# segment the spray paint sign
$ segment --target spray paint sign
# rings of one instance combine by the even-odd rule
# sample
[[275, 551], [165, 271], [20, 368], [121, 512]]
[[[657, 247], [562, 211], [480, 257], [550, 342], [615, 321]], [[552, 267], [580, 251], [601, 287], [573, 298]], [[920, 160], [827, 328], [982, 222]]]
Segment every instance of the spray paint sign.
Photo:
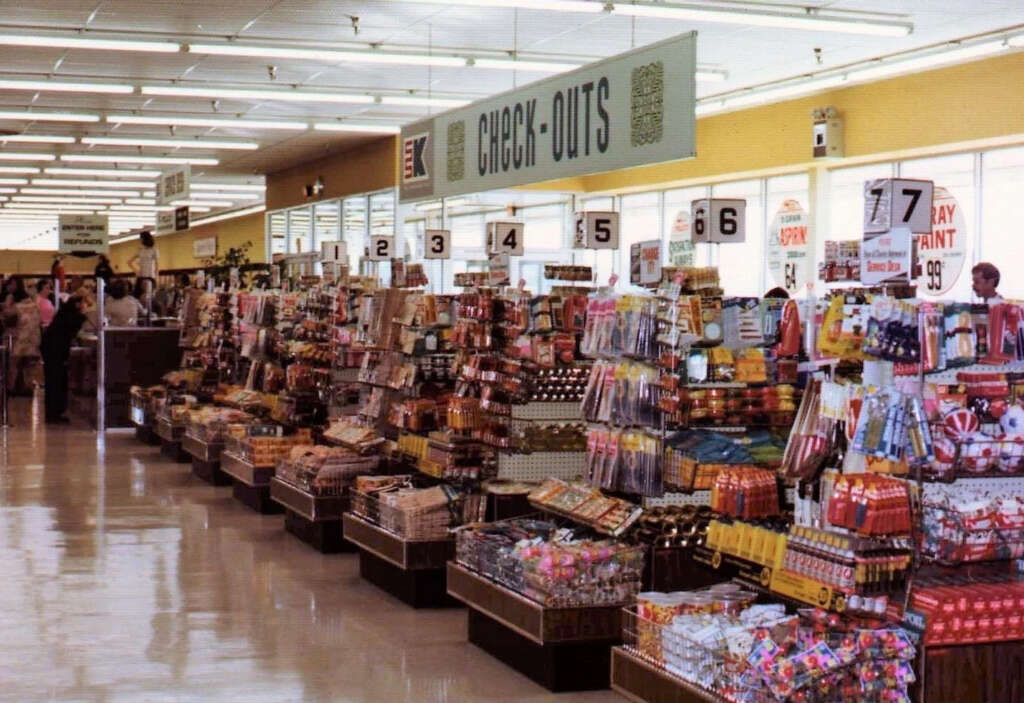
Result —
[[797, 200], [785, 200], [775, 215], [770, 226], [767, 256], [769, 275], [775, 284], [784, 288], [791, 293], [796, 293], [805, 288], [812, 276], [808, 238], [809, 216]]
[[921, 266], [921, 273], [918, 279], [918, 285], [927, 295], [940, 296], [951, 290], [961, 274], [966, 258], [967, 233], [965, 219], [961, 208], [955, 197], [944, 187], [935, 187], [934, 191], [932, 211], [932, 229], [930, 233], [918, 235], [918, 253]]

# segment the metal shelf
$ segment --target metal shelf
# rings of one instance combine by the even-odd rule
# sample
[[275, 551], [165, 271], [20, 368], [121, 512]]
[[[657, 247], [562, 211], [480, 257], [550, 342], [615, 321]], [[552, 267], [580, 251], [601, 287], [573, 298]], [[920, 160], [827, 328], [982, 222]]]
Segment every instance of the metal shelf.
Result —
[[541, 481], [547, 478], [556, 478], [569, 479], [582, 476], [586, 458], [586, 451], [570, 451], [568, 452], [537, 452], [525, 454], [498, 454], [498, 478], [525, 481]]
[[370, 522], [359, 516], [348, 512], [343, 515], [344, 532], [345, 538], [363, 550], [367, 551], [397, 567], [406, 571], [436, 569], [443, 569], [448, 560], [454, 557], [454, 539], [423, 541], [411, 541]]
[[542, 402], [536, 401], [521, 405], [511, 405], [511, 418], [525, 420], [582, 421], [583, 417], [580, 402]]

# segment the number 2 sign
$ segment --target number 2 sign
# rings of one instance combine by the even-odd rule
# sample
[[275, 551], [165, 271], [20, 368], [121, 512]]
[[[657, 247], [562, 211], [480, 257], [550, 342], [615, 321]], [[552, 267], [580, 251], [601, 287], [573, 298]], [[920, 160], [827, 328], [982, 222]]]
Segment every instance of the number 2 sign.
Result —
[[371, 235], [368, 260], [373, 261], [385, 261], [389, 260], [393, 257], [394, 247], [394, 235]]
[[524, 225], [520, 222], [496, 222], [487, 222], [487, 251], [491, 254], [505, 253], [511, 255], [520, 256], [524, 255]]
[[864, 182], [864, 222], [863, 230], [865, 234], [884, 233], [896, 227], [906, 227], [914, 234], [925, 234], [931, 232], [934, 183], [932, 181], [896, 178], [898, 179], [877, 179]]

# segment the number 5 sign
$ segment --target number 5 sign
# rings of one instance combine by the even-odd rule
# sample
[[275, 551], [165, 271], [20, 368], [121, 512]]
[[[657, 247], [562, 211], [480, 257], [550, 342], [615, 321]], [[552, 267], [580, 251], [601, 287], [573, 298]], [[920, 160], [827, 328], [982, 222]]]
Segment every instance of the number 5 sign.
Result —
[[491, 254], [505, 253], [511, 255], [520, 256], [524, 255], [524, 244], [523, 239], [524, 225], [520, 222], [496, 222], [487, 222], [487, 251]]
[[886, 232], [896, 227], [906, 227], [914, 234], [926, 234], [931, 232], [934, 182], [925, 180], [899, 179], [878, 179], [865, 182], [864, 191], [865, 205], [863, 230], [865, 234]]
[[693, 242], [725, 243], [730, 242], [741, 243], [745, 241], [745, 199], [702, 199], [691, 202], [691, 236]]
[[619, 213], [615, 212], [588, 211], [584, 213], [584, 221], [586, 248], [591, 249], [618, 249], [619, 243]]

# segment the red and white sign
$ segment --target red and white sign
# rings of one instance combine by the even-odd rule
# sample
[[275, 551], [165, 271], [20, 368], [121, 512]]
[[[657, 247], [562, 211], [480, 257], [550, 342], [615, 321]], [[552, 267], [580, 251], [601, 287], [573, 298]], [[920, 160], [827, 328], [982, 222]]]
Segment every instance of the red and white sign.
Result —
[[875, 285], [888, 282], [908, 282], [911, 274], [912, 233], [908, 227], [897, 227], [885, 233], [876, 235], [865, 235], [861, 250], [861, 282], [865, 285]]
[[921, 274], [918, 279], [918, 285], [927, 295], [940, 296], [951, 290], [962, 272], [966, 258], [967, 241], [966, 222], [961, 208], [955, 197], [945, 187], [935, 187], [932, 210], [932, 229], [930, 233], [917, 235], [918, 241], [918, 254], [921, 265]]
[[694, 245], [691, 239], [691, 218], [689, 210], [680, 210], [675, 217], [669, 239], [668, 246], [668, 257], [670, 266], [679, 267], [692, 267], [694, 263]]
[[780, 207], [770, 224], [767, 257], [769, 274], [774, 283], [794, 294], [804, 289], [811, 279], [810, 249], [808, 239], [809, 216], [797, 200], [786, 200]]
[[429, 131], [404, 138], [402, 159], [403, 169], [403, 183], [411, 183], [428, 179], [429, 175], [425, 156], [427, 141], [429, 137]]
[[656, 285], [661, 281], [661, 264], [660, 260], [661, 240], [650, 240], [632, 244], [630, 254], [630, 282], [635, 285], [645, 286]]

